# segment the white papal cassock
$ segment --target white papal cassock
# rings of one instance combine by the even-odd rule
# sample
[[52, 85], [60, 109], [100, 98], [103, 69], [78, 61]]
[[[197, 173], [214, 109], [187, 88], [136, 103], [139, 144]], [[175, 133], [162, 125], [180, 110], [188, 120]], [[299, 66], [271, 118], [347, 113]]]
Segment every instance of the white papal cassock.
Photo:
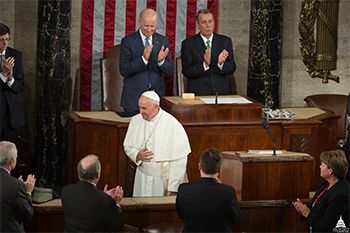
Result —
[[[165, 111], [160, 109], [158, 113], [152, 120], [148, 121], [144, 120], [141, 114], [137, 114], [131, 119], [124, 142], [124, 149], [129, 158], [138, 166], [135, 175], [133, 196], [164, 196], [167, 191], [173, 192], [177, 192], [179, 184], [187, 181], [186, 168], [188, 155], [191, 151], [187, 135], [181, 123], [174, 117]], [[144, 162], [140, 161], [136, 162], [136, 157], [140, 149], [146, 148], [154, 153], [151, 162]]]

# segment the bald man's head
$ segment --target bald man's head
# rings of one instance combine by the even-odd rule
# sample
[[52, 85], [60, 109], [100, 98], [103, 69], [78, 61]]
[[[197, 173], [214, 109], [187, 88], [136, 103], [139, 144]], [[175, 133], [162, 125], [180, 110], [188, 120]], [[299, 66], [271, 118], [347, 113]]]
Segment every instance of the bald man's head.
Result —
[[79, 161], [77, 169], [78, 173], [78, 176], [79, 180], [90, 181], [92, 181], [99, 178], [101, 169], [101, 165], [99, 160], [97, 156], [95, 155], [87, 155]]
[[147, 8], [140, 12], [139, 21], [140, 29], [144, 36], [146, 37], [150, 37], [155, 33], [157, 24], [157, 16], [156, 12], [152, 9]]

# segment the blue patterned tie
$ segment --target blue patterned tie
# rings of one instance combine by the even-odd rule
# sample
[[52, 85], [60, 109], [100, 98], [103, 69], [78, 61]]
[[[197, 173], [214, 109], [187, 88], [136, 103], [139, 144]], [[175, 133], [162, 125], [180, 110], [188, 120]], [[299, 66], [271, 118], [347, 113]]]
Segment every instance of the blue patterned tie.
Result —
[[150, 37], [146, 37], [145, 40], [145, 47], [150, 46]]

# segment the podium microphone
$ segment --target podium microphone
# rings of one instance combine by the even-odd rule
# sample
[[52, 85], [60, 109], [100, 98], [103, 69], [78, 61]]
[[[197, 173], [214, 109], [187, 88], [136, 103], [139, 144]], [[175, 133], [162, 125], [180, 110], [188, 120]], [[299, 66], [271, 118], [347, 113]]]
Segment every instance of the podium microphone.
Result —
[[263, 117], [263, 128], [266, 129], [267, 132], [270, 139], [272, 143], [273, 153], [273, 155], [276, 155], [276, 145], [275, 138], [273, 136], [269, 127], [269, 118], [270, 117], [267, 116]]

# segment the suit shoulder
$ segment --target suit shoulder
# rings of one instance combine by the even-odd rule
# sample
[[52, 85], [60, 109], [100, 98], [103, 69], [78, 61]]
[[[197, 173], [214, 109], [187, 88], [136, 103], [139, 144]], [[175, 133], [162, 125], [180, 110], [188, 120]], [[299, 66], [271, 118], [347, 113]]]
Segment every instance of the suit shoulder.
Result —
[[184, 44], [192, 44], [196, 42], [197, 40], [198, 42], [199, 36], [200, 38], [199, 34], [196, 34], [192, 36], [188, 38], [187, 38], [181, 42]]
[[166, 39], [166, 37], [161, 34], [160, 34], [156, 32], [155, 34], [154, 32], [154, 36], [158, 38], [159, 40], [159, 38], [164, 39]]
[[216, 33], [214, 35], [215, 37], [224, 39], [231, 40], [231, 38], [225, 35]]
[[9, 47], [6, 49], [6, 53], [8, 53], [10, 55], [14, 56], [14, 55], [18, 56], [22, 56], [22, 52], [21, 52], [18, 50], [11, 47]]
[[137, 37], [138, 39], [138, 34], [139, 34], [137, 30], [136, 32], [134, 32], [125, 36], [126, 37], [123, 37], [121, 41], [122, 43], [125, 42], [136, 39]]
[[347, 180], [343, 178], [341, 181], [339, 181], [338, 185], [335, 185], [333, 189], [333, 190], [332, 194], [333, 193], [336, 195], [342, 195], [349, 196], [350, 189], [350, 185]]
[[220, 187], [224, 190], [228, 192], [235, 192], [235, 189], [231, 186], [224, 184], [220, 184]]
[[75, 185], [76, 184], [71, 184], [64, 186], [62, 189], [62, 193], [67, 191], [68, 190], [72, 189]]
[[8, 183], [9, 185], [16, 186], [20, 186], [21, 182], [20, 180], [19, 182], [19, 180], [15, 178], [10, 175], [1, 175], [1, 179], [2, 183], [4, 181]]
[[178, 189], [179, 191], [187, 188], [188, 186], [189, 188], [190, 183], [184, 183], [180, 184]]

